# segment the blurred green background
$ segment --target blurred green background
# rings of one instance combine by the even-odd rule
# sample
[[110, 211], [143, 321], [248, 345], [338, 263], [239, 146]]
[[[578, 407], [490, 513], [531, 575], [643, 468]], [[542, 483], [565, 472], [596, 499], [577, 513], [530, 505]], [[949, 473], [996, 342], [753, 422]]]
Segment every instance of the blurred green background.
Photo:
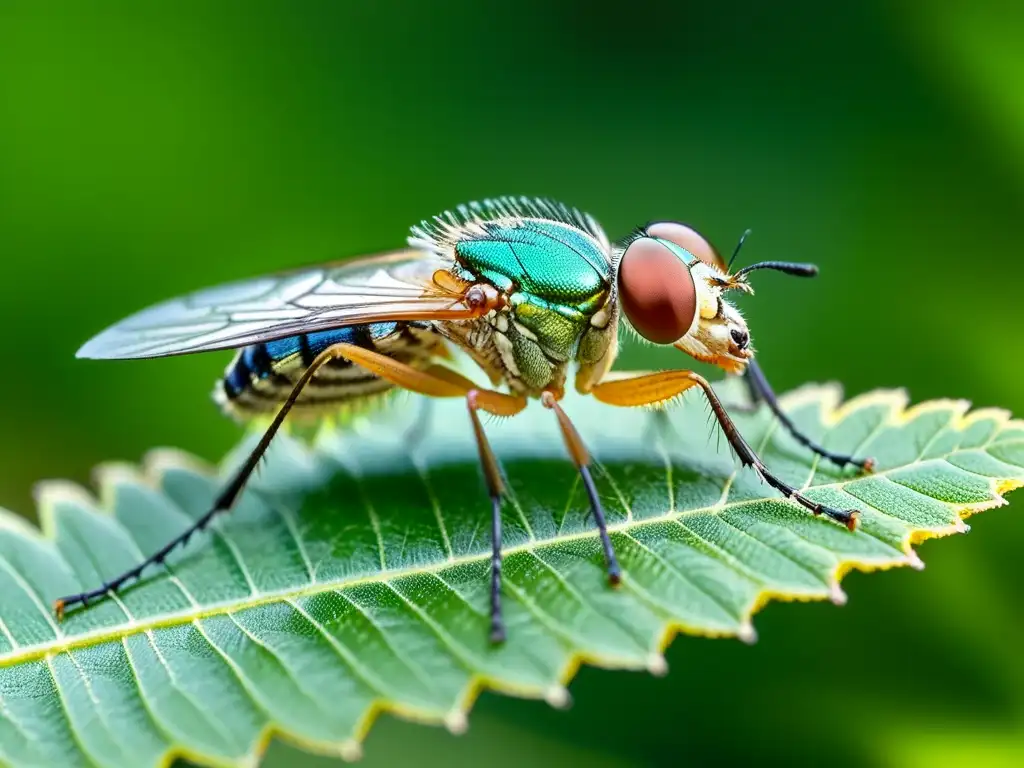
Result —
[[[91, 465], [110, 458], [134, 460], [153, 445], [174, 445], [216, 460], [240, 435], [207, 399], [226, 355], [121, 363], [75, 361], [74, 352], [94, 331], [153, 301], [219, 281], [402, 245], [408, 224], [465, 200], [506, 193], [549, 195], [591, 211], [615, 237], [654, 217], [691, 221], [727, 251], [746, 226], [754, 229], [744, 257], [815, 260], [823, 271], [813, 284], [762, 275], [757, 298], [743, 301], [764, 366], [780, 391], [810, 380], [839, 379], [852, 394], [878, 386], [907, 386], [914, 400], [949, 395], [1024, 413], [1021, 225], [1024, 206], [1024, 5], [962, 1], [853, 3], [533, 2], [110, 3], [89, 7], [0, 1], [0, 381], [0, 504], [32, 517], [32, 484], [50, 476], [88, 482]], [[849, 577], [850, 605], [772, 605], [756, 619], [760, 643], [682, 638], [671, 647], [668, 677], [584, 670], [573, 685], [572, 710], [483, 695], [464, 737], [383, 718], [368, 738], [363, 765], [512, 765], [583, 761], [599, 766], [745, 764], [923, 766], [1024, 764], [1023, 515], [1012, 509], [983, 514], [967, 538], [923, 546], [927, 570]], [[622, 357], [625, 368], [675, 364], [672, 354], [630, 347]], [[326, 766], [335, 763], [274, 745], [267, 765]]]

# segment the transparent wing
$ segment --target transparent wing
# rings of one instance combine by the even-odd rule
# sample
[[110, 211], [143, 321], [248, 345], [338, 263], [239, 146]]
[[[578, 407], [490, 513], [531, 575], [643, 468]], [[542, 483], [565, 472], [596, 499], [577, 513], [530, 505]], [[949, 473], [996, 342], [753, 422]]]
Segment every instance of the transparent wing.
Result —
[[398, 320], [460, 319], [475, 316], [457, 296], [438, 287], [431, 279], [436, 270], [450, 268], [451, 262], [415, 249], [232, 283], [201, 291], [156, 305], [115, 324], [86, 343], [78, 352], [77, 357], [100, 359], [146, 358], [239, 347], [267, 340], [358, 323]]

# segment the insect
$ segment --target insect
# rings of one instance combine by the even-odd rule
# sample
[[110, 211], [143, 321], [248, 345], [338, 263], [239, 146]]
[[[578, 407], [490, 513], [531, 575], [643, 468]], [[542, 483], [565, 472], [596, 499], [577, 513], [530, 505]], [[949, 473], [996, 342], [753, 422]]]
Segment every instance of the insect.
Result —
[[[643, 340], [677, 349], [732, 374], [743, 374], [755, 400], [763, 401], [803, 446], [836, 464], [870, 470], [871, 460], [833, 453], [804, 435], [782, 410], [754, 355], [747, 323], [726, 297], [732, 291], [753, 293], [747, 277], [756, 270], [771, 269], [798, 276], [816, 275], [814, 265], [767, 261], [730, 272], [743, 238], [728, 265], [706, 238], [684, 224], [667, 221], [649, 223], [614, 245], [591, 216], [559, 203], [541, 199], [505, 197], [461, 206], [412, 227], [407, 250], [240, 282], [198, 292], [145, 310], [107, 329], [80, 348], [79, 358], [148, 358], [222, 349], [238, 349], [214, 395], [225, 411], [239, 417], [274, 414], [260, 441], [204, 515], [140, 564], [95, 589], [57, 599], [54, 610], [60, 618], [71, 605], [86, 605], [140, 577], [146, 566], [163, 563], [169, 554], [233, 505], [288, 414], [311, 417], [400, 388], [433, 397], [463, 397], [477, 445], [490, 505], [492, 525], [490, 636], [496, 643], [506, 638], [501, 609], [501, 511], [506, 486], [478, 414], [516, 415], [534, 398], [552, 411], [585, 489], [600, 539], [610, 584], [619, 584], [621, 573], [590, 470], [591, 456], [560, 403], [572, 368], [576, 390], [615, 407], [664, 405], [694, 386], [702, 391], [738, 459], [791, 501], [853, 529], [858, 512], [820, 505], [777, 477], [747, 444], [707, 379], [685, 368], [646, 374], [612, 373], [621, 327], [629, 327]], [[480, 387], [443, 363], [451, 345], [466, 352], [491, 379], [491, 388]]]

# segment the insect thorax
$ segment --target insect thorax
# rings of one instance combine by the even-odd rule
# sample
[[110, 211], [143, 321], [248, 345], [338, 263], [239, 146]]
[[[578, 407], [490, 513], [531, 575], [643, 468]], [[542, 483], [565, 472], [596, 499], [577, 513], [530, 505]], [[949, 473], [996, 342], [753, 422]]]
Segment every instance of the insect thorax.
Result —
[[451, 271], [458, 279], [486, 283], [497, 289], [505, 299], [505, 306], [471, 322], [443, 323], [440, 331], [469, 352], [494, 380], [504, 379], [514, 392], [535, 396], [545, 389], [563, 390], [568, 364], [578, 360], [581, 370], [576, 383], [586, 391], [610, 365], [615, 349], [615, 318], [610, 246], [602, 230], [589, 216], [560, 205], [545, 202], [502, 199], [466, 207], [413, 229], [411, 243], [455, 261]]
[[[518, 298], [519, 306], [510, 306], [468, 323], [444, 323], [437, 328], [440, 332], [467, 352], [495, 383], [506, 382], [512, 392], [537, 397], [544, 389], [563, 390], [570, 362], [579, 362], [578, 387], [582, 384], [586, 392], [610, 366], [616, 350], [615, 326], [610, 322], [608, 311], [572, 320], [552, 313], [548, 308], [538, 309], [533, 300]], [[594, 326], [595, 317], [602, 327]], [[535, 330], [536, 325], [542, 326], [540, 331]], [[526, 323], [535, 322], [534, 328]]]

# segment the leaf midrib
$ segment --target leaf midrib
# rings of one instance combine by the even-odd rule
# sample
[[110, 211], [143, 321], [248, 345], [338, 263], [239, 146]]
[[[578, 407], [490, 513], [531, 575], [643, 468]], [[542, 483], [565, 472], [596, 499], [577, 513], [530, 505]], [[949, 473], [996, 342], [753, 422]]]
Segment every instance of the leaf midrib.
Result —
[[[455, 556], [426, 565], [383, 570], [373, 574], [305, 584], [299, 587], [259, 593], [244, 599], [220, 602], [138, 621], [132, 618], [126, 623], [69, 636], [61, 634], [52, 641], [19, 647], [16, 652], [0, 657], [0, 669], [45, 658], [55, 654], [91, 647], [156, 629], [182, 625], [207, 618], [230, 615], [239, 611], [326, 592], [342, 590], [367, 584], [381, 583], [417, 575], [434, 575], [444, 569], [476, 563], [490, 558], [488, 551], [476, 554]], [[653, 526], [700, 514], [714, 514], [772, 501], [786, 501], [780, 496], [769, 496], [724, 503], [720, 500], [711, 505], [687, 510], [668, 510], [664, 514], [639, 520], [630, 517], [608, 525], [609, 533], [621, 532], [625, 534], [646, 526]], [[531, 538], [526, 542], [502, 548], [506, 557], [521, 552], [533, 552], [538, 547], [596, 537], [597, 530], [583, 530], [542, 539]], [[885, 477], [911, 465], [905, 463], [865, 476], [854, 476], [826, 484], [812, 485], [810, 489], [841, 488], [864, 477]], [[1024, 443], [1024, 437], [1003, 441], [992, 440], [968, 450], [985, 450], [993, 445], [1009, 445]], [[956, 467], [988, 481], [994, 496], [999, 494], [997, 478]], [[927, 460], [947, 462], [949, 457], [962, 451], [958, 449]], [[952, 505], [959, 512], [975, 504]], [[123, 611], [128, 612], [126, 607], [118, 601]]]

